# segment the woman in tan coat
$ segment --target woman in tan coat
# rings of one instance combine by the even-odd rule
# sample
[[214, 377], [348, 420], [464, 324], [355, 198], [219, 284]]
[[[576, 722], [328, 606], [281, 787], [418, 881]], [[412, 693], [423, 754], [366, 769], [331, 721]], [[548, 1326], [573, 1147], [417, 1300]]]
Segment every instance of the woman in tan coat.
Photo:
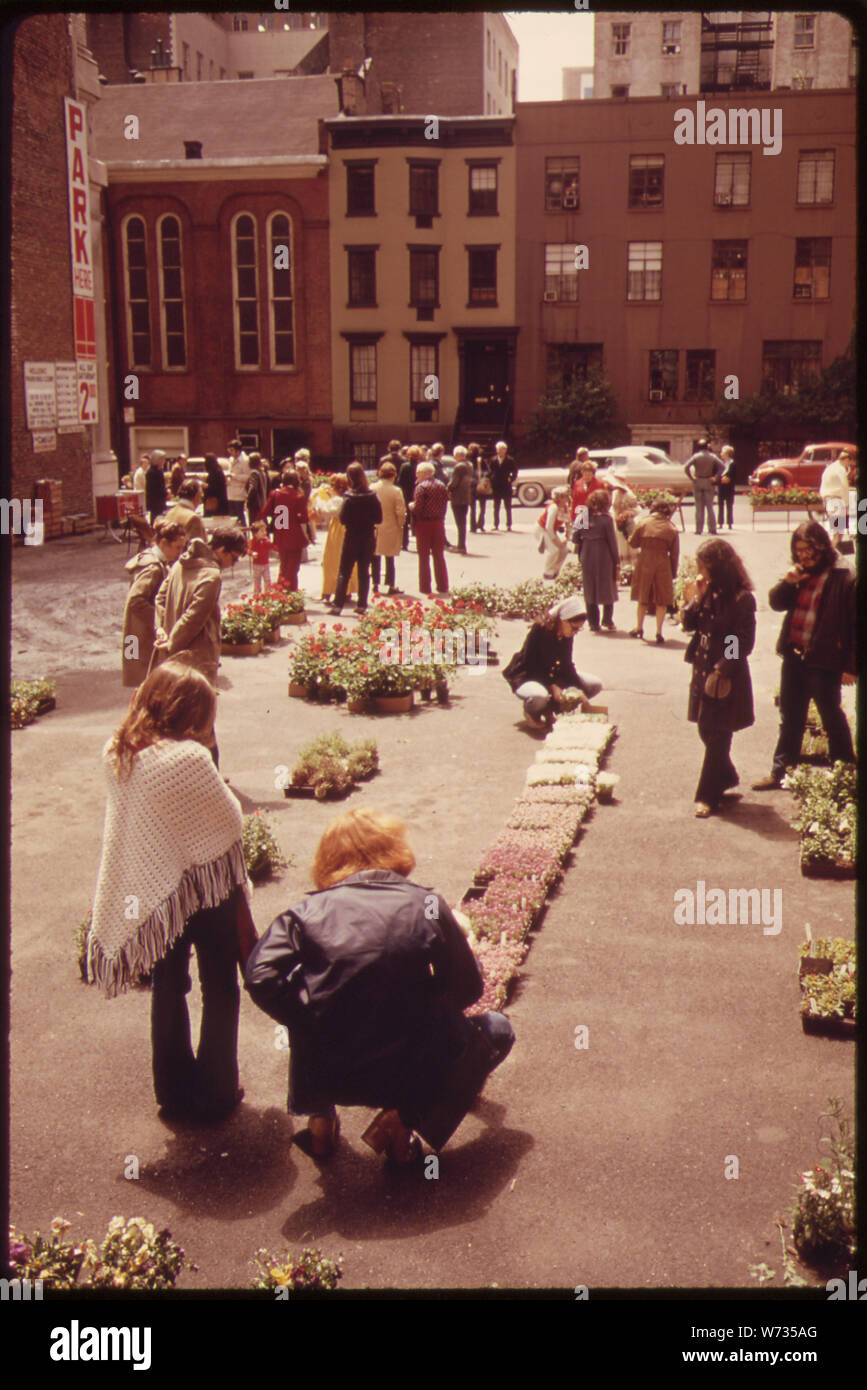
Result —
[[397, 470], [391, 461], [382, 464], [379, 469], [379, 481], [373, 485], [372, 491], [379, 497], [383, 518], [376, 531], [376, 549], [371, 564], [374, 596], [379, 594], [381, 558], [385, 557], [385, 579], [389, 595], [399, 594], [400, 590], [396, 587], [395, 558], [400, 554], [407, 511], [405, 499], [402, 491], [396, 484]]
[[186, 545], [186, 533], [181, 523], [162, 520], [155, 523], [153, 545], [133, 557], [125, 566], [131, 581], [124, 612], [122, 646], [122, 682], [125, 687], [138, 687], [146, 678], [155, 639], [155, 604], [156, 596], [171, 566], [179, 557]]
[[640, 551], [635, 567], [630, 597], [638, 603], [636, 625], [629, 635], [633, 637], [643, 638], [643, 625], [646, 614], [655, 607], [657, 628], [656, 643], [663, 646], [662, 626], [667, 609], [674, 601], [673, 581], [677, 573], [679, 557], [679, 539], [677, 531], [670, 521], [672, 506], [660, 498], [652, 505], [649, 516], [635, 526], [629, 539], [631, 548]]

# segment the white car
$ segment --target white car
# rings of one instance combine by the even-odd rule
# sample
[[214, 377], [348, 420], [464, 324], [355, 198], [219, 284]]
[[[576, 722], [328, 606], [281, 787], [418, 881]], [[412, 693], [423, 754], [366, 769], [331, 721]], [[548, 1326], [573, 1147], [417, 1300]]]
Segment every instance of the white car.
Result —
[[[590, 455], [602, 478], [605, 469], [612, 467], [632, 485], [691, 491], [691, 486], [682, 466], [671, 461], [662, 451], [650, 446], [629, 445], [609, 450], [590, 450]], [[566, 483], [569, 467], [552, 465], [538, 468], [521, 469], [515, 482], [515, 497], [520, 505], [537, 506], [549, 498], [553, 489]]]

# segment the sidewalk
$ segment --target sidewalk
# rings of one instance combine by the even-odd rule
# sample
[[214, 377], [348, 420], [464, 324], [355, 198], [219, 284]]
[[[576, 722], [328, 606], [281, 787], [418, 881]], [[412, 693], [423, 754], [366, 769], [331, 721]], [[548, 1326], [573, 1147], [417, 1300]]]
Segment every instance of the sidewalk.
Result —
[[[344, 1287], [749, 1286], [750, 1263], [779, 1264], [775, 1217], [788, 1207], [799, 1170], [818, 1161], [817, 1120], [832, 1093], [852, 1105], [852, 1045], [803, 1036], [798, 1016], [797, 947], [807, 920], [816, 933], [853, 935], [854, 885], [801, 878], [789, 795], [750, 793], [752, 777], [767, 771], [776, 728], [777, 616], [767, 611], [766, 594], [789, 554], [785, 535], [749, 534], [749, 516], [739, 516], [733, 539], [756, 582], [760, 633], [752, 670], [758, 723], [734, 740], [745, 799], [723, 816], [696, 822], [691, 807], [702, 747], [686, 719], [685, 639], [672, 624], [666, 649], [627, 640], [633, 605], [618, 603], [616, 635], [576, 638], [576, 664], [599, 673], [619, 735], [606, 765], [621, 776], [616, 805], [596, 809], [536, 937], [508, 1011], [517, 1035], [516, 1047], [441, 1157], [438, 1179], [391, 1180], [359, 1140], [369, 1112], [344, 1110], [344, 1142], [331, 1164], [318, 1168], [289, 1143], [293, 1125], [285, 1112], [286, 1060], [270, 1020], [243, 999], [239, 1056], [245, 1103], [225, 1126], [196, 1130], [170, 1127], [157, 1120], [149, 1078], [149, 998], [137, 991], [110, 1002], [78, 982], [71, 933], [89, 907], [100, 855], [104, 799], [98, 751], [126, 708], [115, 651], [125, 588], [121, 559], [102, 548], [103, 587], [83, 609], [81, 577], [95, 569], [95, 541], [71, 545], [42, 571], [29, 555], [15, 573], [16, 604], [54, 589], [58, 671], [64, 669], [64, 625], [100, 622], [101, 604], [114, 605], [115, 641], [93, 637], [93, 668], [62, 677], [57, 711], [13, 736], [12, 1220], [22, 1229], [46, 1229], [55, 1214], [76, 1222], [71, 1235], [101, 1235], [113, 1214], [140, 1215], [170, 1228], [199, 1270], [183, 1274], [180, 1287], [232, 1287], [249, 1282], [248, 1261], [258, 1246], [315, 1244], [344, 1258]], [[286, 698], [286, 645], [267, 656], [223, 663], [218, 721], [221, 762], [246, 811], [262, 805], [273, 814], [279, 842], [295, 861], [278, 882], [256, 890], [254, 912], [260, 930], [304, 890], [317, 837], [337, 806], [285, 801], [274, 789], [274, 772], [312, 734], [331, 728], [378, 741], [383, 774], [347, 803], [382, 806], [407, 820], [419, 863], [415, 876], [457, 902], [482, 851], [501, 829], [537, 747], [518, 723], [519, 706], [497, 669], [457, 680], [452, 709], [429, 706], [402, 718], [364, 718]], [[784, 926], [776, 937], [755, 926], [676, 926], [673, 893], [701, 881], [710, 886], [782, 889]], [[508, 584], [538, 572], [530, 509], [515, 509], [515, 533], [470, 538], [471, 557], [448, 556], [450, 572]], [[497, 647], [504, 662], [523, 638], [523, 624], [501, 623]], [[124, 1163], [134, 1153], [141, 1164], [139, 1182], [124, 1181]], [[397, 582], [408, 589], [415, 560], [400, 559]], [[575, 1050], [575, 1028], [589, 1026], [589, 1048]], [[739, 1158], [739, 1178], [723, 1176], [730, 1155]], [[312, 595], [319, 577], [305, 567], [301, 580]]]

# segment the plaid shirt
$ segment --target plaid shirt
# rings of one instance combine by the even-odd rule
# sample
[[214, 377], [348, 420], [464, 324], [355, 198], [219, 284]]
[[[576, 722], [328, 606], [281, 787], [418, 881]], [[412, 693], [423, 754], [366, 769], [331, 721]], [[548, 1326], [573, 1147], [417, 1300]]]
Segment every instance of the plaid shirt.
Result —
[[819, 602], [829, 571], [826, 569], [819, 575], [803, 583], [799, 589], [796, 603], [792, 613], [792, 618], [789, 633], [789, 645], [795, 647], [804, 653], [808, 649], [815, 625]]
[[445, 485], [435, 479], [424, 479], [416, 485], [414, 496], [413, 521], [440, 521], [445, 518], [448, 502], [448, 494]]

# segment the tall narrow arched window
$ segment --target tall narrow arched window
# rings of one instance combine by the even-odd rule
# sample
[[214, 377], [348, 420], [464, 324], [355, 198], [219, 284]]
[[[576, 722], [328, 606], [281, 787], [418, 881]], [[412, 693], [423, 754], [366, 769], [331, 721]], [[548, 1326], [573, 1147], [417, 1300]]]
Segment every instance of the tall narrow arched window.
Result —
[[132, 216], [126, 221], [123, 240], [126, 293], [128, 361], [131, 367], [150, 368], [152, 364], [146, 233], [145, 221], [139, 216]]
[[293, 315], [292, 229], [290, 219], [285, 213], [273, 213], [269, 220], [269, 323], [271, 367], [276, 368], [289, 368], [295, 365]]
[[166, 215], [158, 222], [158, 233], [162, 346], [163, 369], [184, 369], [187, 364], [184, 305], [181, 231], [179, 219], [172, 215]]
[[258, 288], [256, 233], [256, 221], [250, 214], [240, 214], [235, 218], [232, 238], [235, 303], [235, 322], [236, 366], [241, 367], [258, 367], [260, 362]]

